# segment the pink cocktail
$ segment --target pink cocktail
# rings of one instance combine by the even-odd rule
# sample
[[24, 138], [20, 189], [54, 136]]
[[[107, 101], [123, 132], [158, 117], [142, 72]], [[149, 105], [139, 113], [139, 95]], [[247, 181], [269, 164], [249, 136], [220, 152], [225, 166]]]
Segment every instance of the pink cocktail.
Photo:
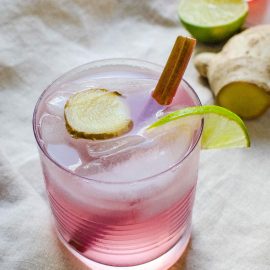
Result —
[[[123, 59], [113, 59], [94, 62], [78, 67], [58, 79], [45, 90], [37, 103], [33, 120], [34, 131], [37, 141], [49, 200], [59, 237], [71, 252], [93, 269], [135, 269], [163, 270], [173, 265], [183, 252], [190, 238], [192, 210], [196, 186], [202, 127], [200, 119], [192, 119], [184, 125], [169, 124], [150, 134], [145, 131], [146, 127], [165, 114], [183, 107], [201, 105], [198, 97], [189, 85], [183, 80], [172, 103], [168, 107], [155, 106], [149, 98], [159, 78], [162, 67], [143, 61]], [[104, 88], [122, 93], [129, 107], [134, 124], [133, 128], [129, 133], [113, 139], [98, 141], [73, 138], [65, 129], [64, 110], [65, 102], [73, 93], [90, 88]]]

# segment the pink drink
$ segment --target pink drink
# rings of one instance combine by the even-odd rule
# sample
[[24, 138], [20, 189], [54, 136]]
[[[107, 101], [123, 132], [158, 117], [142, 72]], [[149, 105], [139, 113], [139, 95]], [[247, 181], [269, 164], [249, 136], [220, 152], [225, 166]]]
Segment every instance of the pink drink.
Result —
[[[150, 97], [162, 70], [160, 66], [141, 61], [115, 59], [94, 62], [75, 69], [58, 79], [43, 93], [36, 106], [33, 122], [35, 135], [38, 143], [48, 196], [60, 238], [69, 250], [93, 269], [140, 269], [163, 270], [173, 265], [185, 249], [190, 236], [191, 216], [197, 178], [199, 154], [199, 142], [202, 128], [200, 120], [191, 119], [185, 127], [174, 124], [157, 130], [150, 134], [144, 129], [159, 117], [171, 111], [188, 106], [200, 105], [199, 99], [187, 83], [183, 81], [170, 107], [159, 107]], [[131, 132], [120, 137], [103, 141], [94, 141], [72, 138], [65, 129], [65, 123], [63, 115], [64, 105], [70, 95], [89, 88], [104, 88], [122, 93], [130, 109], [134, 127]]]

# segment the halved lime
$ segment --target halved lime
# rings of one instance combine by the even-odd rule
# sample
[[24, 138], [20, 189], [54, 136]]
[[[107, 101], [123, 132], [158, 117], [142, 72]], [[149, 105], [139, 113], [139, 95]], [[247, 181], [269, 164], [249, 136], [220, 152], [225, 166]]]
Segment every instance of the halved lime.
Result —
[[[161, 118], [154, 123], [150, 126], [148, 128], [149, 131], [154, 128], [164, 125], [168, 123], [182, 118], [188, 120], [188, 117], [196, 116], [201, 116], [204, 120], [204, 124], [201, 145], [203, 149], [218, 148], [231, 148], [250, 147], [250, 141], [247, 129], [243, 121], [237, 115], [230, 111], [222, 107], [217, 106], [213, 105], [207, 105], [205, 106], [201, 106], [189, 107], [179, 110], [172, 112]], [[185, 124], [189, 121], [185, 121]]]
[[189, 32], [198, 40], [204, 42], [210, 43], [219, 42], [228, 38], [234, 34], [243, 24], [245, 20], [248, 13], [248, 5], [245, 0], [181, 0], [178, 10], [178, 14], [180, 19], [182, 23]]

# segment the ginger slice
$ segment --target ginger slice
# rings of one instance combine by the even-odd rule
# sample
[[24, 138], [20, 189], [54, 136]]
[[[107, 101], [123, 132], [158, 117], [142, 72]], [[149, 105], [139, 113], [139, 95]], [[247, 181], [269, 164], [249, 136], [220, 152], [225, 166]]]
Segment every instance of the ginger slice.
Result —
[[196, 40], [192, 38], [186, 37], [178, 36], [175, 42], [174, 46], [168, 59], [165, 67], [161, 75], [157, 85], [153, 93], [152, 92], [152, 97], [161, 105], [169, 105], [172, 101], [175, 95], [182, 78], [187, 66], [192, 54], [194, 48], [196, 44]]
[[125, 103], [122, 95], [117, 92], [111, 92], [105, 89], [90, 89], [76, 93], [70, 97], [65, 106], [64, 113], [67, 130], [74, 138], [83, 138], [97, 140], [107, 139], [119, 136], [131, 130], [133, 123], [130, 118], [129, 109]]

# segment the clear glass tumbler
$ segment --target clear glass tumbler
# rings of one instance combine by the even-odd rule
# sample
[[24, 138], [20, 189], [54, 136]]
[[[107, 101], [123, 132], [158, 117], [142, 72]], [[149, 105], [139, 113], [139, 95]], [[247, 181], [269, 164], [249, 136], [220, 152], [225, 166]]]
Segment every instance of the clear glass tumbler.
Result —
[[[126, 59], [112, 59], [93, 62], [74, 69], [53, 82], [43, 93], [39, 99], [35, 108], [33, 119], [33, 127], [39, 151], [49, 201], [59, 238], [70, 251], [92, 269], [105, 270], [113, 269], [138, 270], [162, 270], [167, 269], [177, 261], [187, 246], [191, 232], [192, 211], [197, 179], [200, 148], [200, 141], [203, 125], [201, 121], [192, 131], [188, 147], [183, 150], [177, 139], [161, 146], [166, 139], [166, 134], [156, 143], [143, 150], [143, 155], [137, 155], [140, 145], [129, 149], [128, 155], [120, 156], [120, 152], [115, 155], [110, 165], [99, 163], [98, 169], [102, 166], [103, 176], [97, 177], [95, 173], [91, 174], [96, 159], [91, 158], [91, 152], [98, 143], [82, 139], [74, 139], [64, 130], [60, 131], [64, 126], [63, 110], [64, 102], [68, 96], [75, 92], [88, 87], [98, 87], [124, 91], [146, 91], [148, 95], [156, 84], [162, 70], [161, 66], [140, 60]], [[172, 106], [167, 109], [171, 111], [184, 106], [197, 106], [201, 105], [197, 95], [187, 82], [183, 80], [180, 86]], [[98, 147], [104, 148], [119, 142], [114, 139], [99, 142]], [[111, 171], [115, 162], [123, 175], [117, 178]], [[138, 111], [145, 105], [142, 100], [134, 102]], [[103, 154], [102, 150], [98, 160], [104, 160]]]

